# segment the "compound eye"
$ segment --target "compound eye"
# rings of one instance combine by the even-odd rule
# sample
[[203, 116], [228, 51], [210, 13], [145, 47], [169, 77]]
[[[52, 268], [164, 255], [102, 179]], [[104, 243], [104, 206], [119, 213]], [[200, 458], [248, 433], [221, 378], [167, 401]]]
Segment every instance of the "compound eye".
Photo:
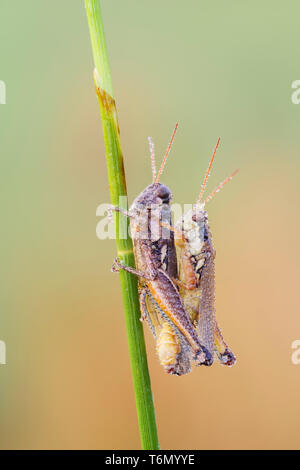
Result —
[[162, 185], [162, 186], [159, 187], [157, 191], [157, 196], [164, 202], [169, 202], [171, 195], [170, 191], [167, 187]]

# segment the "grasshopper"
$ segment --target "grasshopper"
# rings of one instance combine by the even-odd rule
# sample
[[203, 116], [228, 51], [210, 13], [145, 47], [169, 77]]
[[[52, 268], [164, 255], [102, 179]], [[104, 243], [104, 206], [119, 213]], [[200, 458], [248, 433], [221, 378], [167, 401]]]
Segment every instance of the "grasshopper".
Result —
[[238, 169], [230, 175], [201, 203], [207, 181], [220, 139], [218, 140], [202, 184], [200, 193], [196, 203], [175, 225], [175, 245], [177, 250], [179, 269], [179, 280], [175, 280], [179, 288], [181, 297], [193, 323], [197, 330], [200, 341], [210, 353], [213, 359], [216, 355], [221, 363], [228, 366], [234, 365], [236, 358], [225, 342], [215, 317], [215, 271], [214, 267], [215, 251], [213, 247], [212, 238], [208, 222], [208, 216], [204, 206], [236, 174]]
[[161, 363], [167, 373], [181, 375], [191, 372], [191, 359], [198, 365], [210, 365], [212, 361], [212, 356], [208, 349], [202, 344], [190, 317], [185, 308], [177, 286], [172, 279], [177, 279], [177, 268], [176, 251], [174, 243], [174, 234], [172, 230], [163, 231], [164, 225], [172, 226], [170, 203], [172, 196], [170, 189], [159, 181], [167, 159], [178, 125], [176, 126], [157, 175], [156, 170], [153, 141], [149, 138], [152, 166], [152, 182], [134, 201], [128, 212], [115, 207], [113, 209], [121, 212], [130, 217], [130, 226], [133, 243], [136, 269], [123, 265], [117, 258], [112, 268], [113, 272], [122, 269], [138, 276], [139, 300], [143, 319], [147, 319], [156, 341], [157, 352]]

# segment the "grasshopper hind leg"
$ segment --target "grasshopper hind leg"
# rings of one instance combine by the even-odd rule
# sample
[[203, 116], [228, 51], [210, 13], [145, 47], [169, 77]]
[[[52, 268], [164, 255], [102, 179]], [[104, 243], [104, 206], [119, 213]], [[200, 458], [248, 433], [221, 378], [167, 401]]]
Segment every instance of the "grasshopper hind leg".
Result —
[[216, 353], [219, 360], [222, 365], [225, 365], [229, 367], [234, 365], [236, 362], [236, 357], [227, 345], [224, 339], [220, 329], [216, 322], [215, 325], [215, 329], [214, 333], [215, 339], [215, 343]]
[[232, 351], [228, 349], [223, 353], [218, 355], [218, 357], [221, 363], [229, 367], [233, 366], [236, 362], [236, 358], [232, 352]]
[[197, 353], [193, 358], [197, 366], [202, 366], [202, 365], [206, 366], [210, 366], [212, 365], [214, 361], [213, 356], [210, 352], [206, 347], [202, 346], [202, 351], [197, 352]]

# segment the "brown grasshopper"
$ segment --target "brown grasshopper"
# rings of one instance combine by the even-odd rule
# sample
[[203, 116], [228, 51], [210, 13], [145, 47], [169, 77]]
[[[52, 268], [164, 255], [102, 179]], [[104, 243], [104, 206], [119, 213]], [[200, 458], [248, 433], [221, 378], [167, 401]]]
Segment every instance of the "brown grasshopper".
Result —
[[172, 196], [170, 189], [159, 182], [164, 167], [178, 126], [176, 125], [158, 174], [156, 174], [154, 151], [154, 146], [151, 139], [149, 139], [151, 154], [153, 181], [134, 201], [128, 213], [116, 207], [112, 209], [122, 212], [130, 218], [131, 234], [133, 241], [136, 269], [123, 265], [116, 259], [112, 269], [114, 272], [120, 268], [137, 275], [140, 304], [143, 319], [147, 319], [153, 334], [156, 340], [158, 356], [167, 373], [181, 375], [188, 373], [191, 369], [191, 359], [198, 365], [210, 365], [212, 361], [212, 356], [210, 352], [201, 342], [189, 315], [186, 311], [177, 287], [173, 280], [177, 278], [177, 267], [176, 252], [174, 244], [174, 234], [172, 230], [166, 230], [165, 225], [172, 226], [170, 203]]
[[236, 174], [237, 170], [229, 176], [201, 203], [202, 198], [210, 171], [220, 139], [218, 139], [196, 203], [192, 209], [185, 214], [175, 225], [175, 245], [177, 249], [179, 269], [179, 281], [175, 281], [179, 287], [181, 297], [193, 323], [197, 330], [201, 342], [214, 358], [216, 353], [221, 363], [228, 366], [232, 366], [236, 362], [236, 358], [225, 342], [215, 317], [215, 273], [214, 266], [215, 252], [212, 242], [212, 236], [209, 228], [207, 212], [204, 205]]

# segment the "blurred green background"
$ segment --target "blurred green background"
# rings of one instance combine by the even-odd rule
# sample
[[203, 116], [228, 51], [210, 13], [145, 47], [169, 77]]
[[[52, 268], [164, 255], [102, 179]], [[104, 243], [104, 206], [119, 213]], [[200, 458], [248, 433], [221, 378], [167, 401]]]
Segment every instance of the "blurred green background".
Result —
[[[291, 363], [291, 342], [300, 337], [299, 304], [299, 195], [300, 105], [291, 104], [291, 82], [300, 78], [299, 55], [299, 24], [300, 6], [298, 1], [211, 1], [101, 1], [119, 117], [130, 201], [151, 181], [147, 136], [153, 135], [158, 159], [163, 154], [176, 120], [180, 126], [162, 181], [171, 186], [175, 202], [194, 203], [216, 139], [221, 135], [221, 144], [209, 183], [209, 190], [238, 166], [241, 173], [208, 206], [216, 250], [217, 316], [226, 338], [239, 359], [231, 370], [218, 366], [196, 369], [187, 377], [166, 376], [158, 363], [149, 330], [146, 337], [161, 447], [166, 449], [299, 448], [300, 386], [300, 367]], [[109, 272], [115, 253], [115, 241], [96, 239], [96, 207], [109, 199], [101, 124], [92, 78], [93, 62], [83, 0], [19, 1], [0, 0], [0, 77], [7, 85], [7, 105], [0, 105], [1, 195], [1, 234], [0, 339], [7, 343], [7, 365], [0, 365], [0, 448], [139, 448], [139, 443], [118, 276]]]

